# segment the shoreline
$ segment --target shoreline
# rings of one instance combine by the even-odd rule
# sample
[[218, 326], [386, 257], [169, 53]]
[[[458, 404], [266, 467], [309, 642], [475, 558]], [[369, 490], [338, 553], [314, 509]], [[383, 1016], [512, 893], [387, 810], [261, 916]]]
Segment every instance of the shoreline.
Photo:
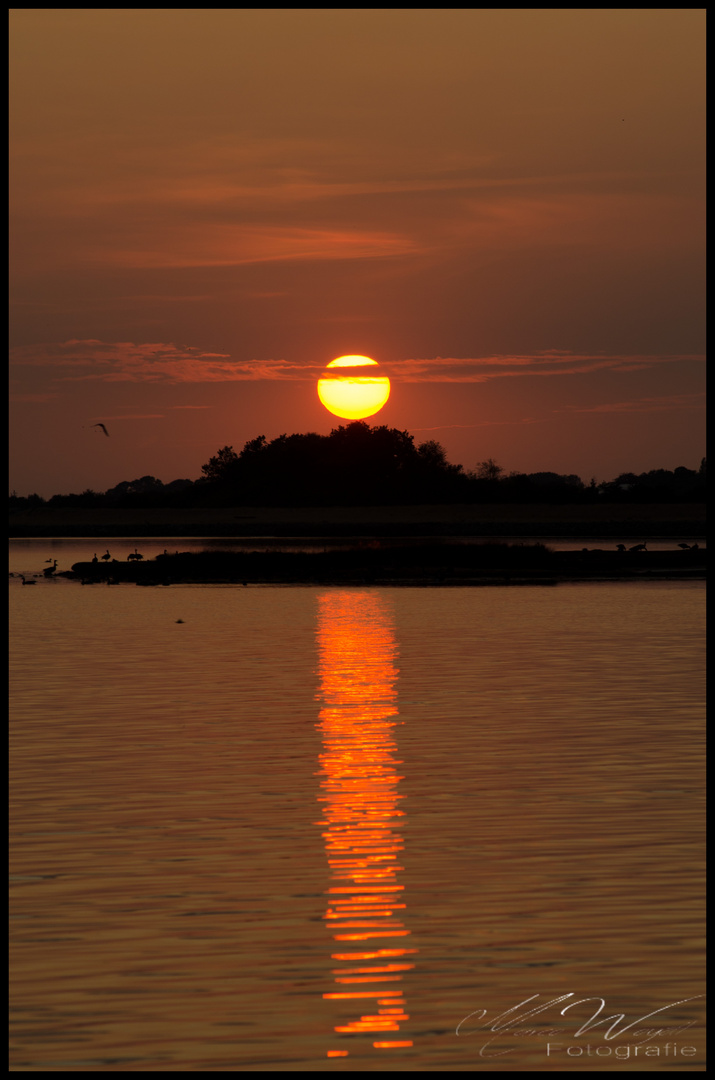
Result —
[[583, 549], [579, 551], [555, 551], [542, 544], [486, 543], [425, 544], [419, 547], [371, 543], [346, 549], [318, 552], [251, 551], [192, 551], [158, 555], [154, 560], [78, 562], [69, 570], [56, 575], [88, 585], [101, 583], [164, 586], [175, 584], [258, 585], [420, 586], [549, 585], [572, 581], [699, 580], [705, 577], [706, 549], [677, 549], [661, 551]]
[[311, 537], [450, 536], [587, 537], [609, 539], [705, 539], [705, 504], [494, 504], [354, 507], [255, 507], [183, 509], [152, 508], [125, 510], [39, 507], [10, 513], [9, 532], [10, 539], [164, 537], [189, 538], [279, 536]]

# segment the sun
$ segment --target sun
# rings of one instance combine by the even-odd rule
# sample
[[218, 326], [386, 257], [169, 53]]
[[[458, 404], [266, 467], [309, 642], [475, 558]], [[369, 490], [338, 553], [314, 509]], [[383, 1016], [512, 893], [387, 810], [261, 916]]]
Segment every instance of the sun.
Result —
[[[379, 366], [376, 361], [362, 355], [344, 355], [330, 362], [317, 384], [318, 395], [323, 405], [332, 413], [340, 417], [355, 420], [374, 415], [384, 406], [390, 395], [390, 378], [372, 373], [372, 368]], [[350, 369], [349, 374], [343, 369]]]

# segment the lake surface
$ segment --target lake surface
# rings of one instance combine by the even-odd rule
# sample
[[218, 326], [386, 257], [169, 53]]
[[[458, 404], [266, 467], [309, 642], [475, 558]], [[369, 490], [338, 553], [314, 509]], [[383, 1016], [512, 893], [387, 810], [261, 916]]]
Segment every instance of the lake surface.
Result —
[[[156, 590], [40, 580], [30, 589], [10, 579], [11, 678], [11, 1068], [16, 1071], [353, 1071], [704, 1070], [703, 927], [704, 585], [700, 582], [578, 584], [544, 588], [363, 588], [180, 586]], [[53, 547], [30, 548], [13, 544], [11, 565], [38, 572]]]

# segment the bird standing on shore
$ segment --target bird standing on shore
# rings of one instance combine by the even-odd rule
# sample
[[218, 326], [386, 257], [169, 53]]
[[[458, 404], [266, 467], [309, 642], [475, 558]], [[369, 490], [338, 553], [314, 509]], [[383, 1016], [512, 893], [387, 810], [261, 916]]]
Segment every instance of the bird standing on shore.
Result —
[[52, 576], [56, 570], [57, 564], [56, 558], [54, 561], [54, 565], [50, 567], [46, 567], [43, 571], [44, 577], [48, 578]]
[[106, 553], [101, 557], [103, 561], [107, 562], [112, 558], [108, 549], [106, 549]]

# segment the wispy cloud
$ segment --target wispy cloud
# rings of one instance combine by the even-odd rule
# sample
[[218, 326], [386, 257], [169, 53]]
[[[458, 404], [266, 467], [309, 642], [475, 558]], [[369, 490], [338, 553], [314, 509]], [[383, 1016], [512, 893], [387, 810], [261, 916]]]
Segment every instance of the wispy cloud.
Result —
[[516, 426], [547, 422], [547, 418], [522, 417], [509, 420], [485, 420], [472, 424], [447, 424], [431, 427], [417, 427], [410, 429], [416, 432], [425, 432], [444, 431], [458, 429], [466, 429], [471, 430], [494, 426]]
[[[161, 141], [113, 155], [110, 170], [104, 157], [97, 158], [95, 139], [68, 141], [65, 133], [50, 139], [17, 138], [14, 199], [23, 239], [14, 258], [30, 275], [50, 261], [64, 272], [67, 262], [148, 270], [246, 266], [269, 263], [448, 255], [460, 250], [499, 251], [541, 247], [548, 253], [585, 244], [587, 251], [624, 245], [680, 247], [702, 227], [687, 197], [648, 189], [654, 178], [629, 169], [508, 172], [496, 154], [447, 151], [426, 159], [423, 148], [402, 146], [396, 160], [392, 143], [365, 153], [353, 140], [298, 138], [290, 140], [244, 134], [245, 141], [201, 139], [176, 149]], [[47, 173], [53, 177], [49, 199]]]
[[110, 253], [104, 245], [86, 254], [99, 263], [144, 269], [234, 266], [285, 261], [313, 261], [378, 258], [409, 255], [419, 252], [420, 246], [414, 239], [397, 233], [366, 229], [282, 227], [225, 224], [209, 225], [203, 224], [154, 231], [146, 247], [138, 236], [136, 246], [126, 248], [118, 242]]
[[[22, 366], [38, 366], [56, 370], [55, 381], [155, 382], [188, 383], [276, 380], [302, 381], [316, 379], [322, 370], [322, 365], [307, 366], [280, 359], [236, 361], [227, 354], [203, 351], [195, 347], [168, 343], [136, 343], [127, 342], [109, 343], [91, 339], [79, 340], [74, 339], [63, 343], [51, 343], [17, 347], [11, 350], [10, 363]], [[209, 406], [181, 406], [188, 408]]]
[[[316, 379], [323, 369], [322, 365], [306, 365], [283, 359], [235, 360], [228, 354], [203, 351], [196, 347], [169, 343], [110, 343], [90, 339], [17, 347], [11, 350], [11, 362], [21, 366], [40, 366], [56, 370], [56, 381], [154, 382], [187, 383], [246, 381], [308, 381]], [[576, 353], [551, 349], [533, 354], [513, 354], [478, 357], [442, 357], [396, 360], [383, 365], [385, 372], [395, 380], [414, 383], [481, 383], [498, 378], [531, 376], [548, 377], [589, 373], [598, 371], [627, 372], [681, 362], [703, 363], [706, 357], [696, 354], [616, 355]], [[617, 411], [617, 407], [599, 406], [600, 411]], [[186, 408], [205, 408], [209, 406], [175, 406]]]
[[165, 418], [164, 414], [146, 414], [142, 413], [138, 414], [133, 413], [113, 414], [106, 414], [102, 414], [102, 420], [110, 421], [112, 422], [124, 420], [137, 420], [160, 419], [164, 419]]
[[601, 370], [625, 372], [654, 367], [658, 365], [685, 361], [704, 362], [705, 356], [692, 354], [628, 355], [581, 354], [557, 350], [532, 354], [500, 355], [472, 358], [451, 358], [405, 359], [389, 364], [390, 374], [408, 382], [481, 383], [497, 378], [531, 375], [541, 377], [588, 373]]
[[191, 346], [178, 346], [172, 343], [134, 343], [128, 342], [108, 343], [93, 339], [79, 340], [73, 339], [63, 343], [46, 343], [33, 346], [22, 346], [11, 349], [10, 362], [23, 367], [37, 366], [55, 369], [57, 381], [97, 380], [111, 382], [204, 382], [230, 379], [233, 367], [228, 354], [207, 352]]
[[34, 404], [46, 402], [54, 399], [58, 397], [58, 393], [46, 393], [40, 392], [38, 393], [10, 393], [9, 400], [14, 403], [29, 403]]
[[681, 394], [638, 398], [630, 401], [610, 403], [605, 403], [590, 407], [578, 406], [566, 406], [567, 411], [580, 412], [609, 413], [640, 413], [663, 412], [677, 410], [699, 410], [705, 408], [705, 393], [700, 393]]

